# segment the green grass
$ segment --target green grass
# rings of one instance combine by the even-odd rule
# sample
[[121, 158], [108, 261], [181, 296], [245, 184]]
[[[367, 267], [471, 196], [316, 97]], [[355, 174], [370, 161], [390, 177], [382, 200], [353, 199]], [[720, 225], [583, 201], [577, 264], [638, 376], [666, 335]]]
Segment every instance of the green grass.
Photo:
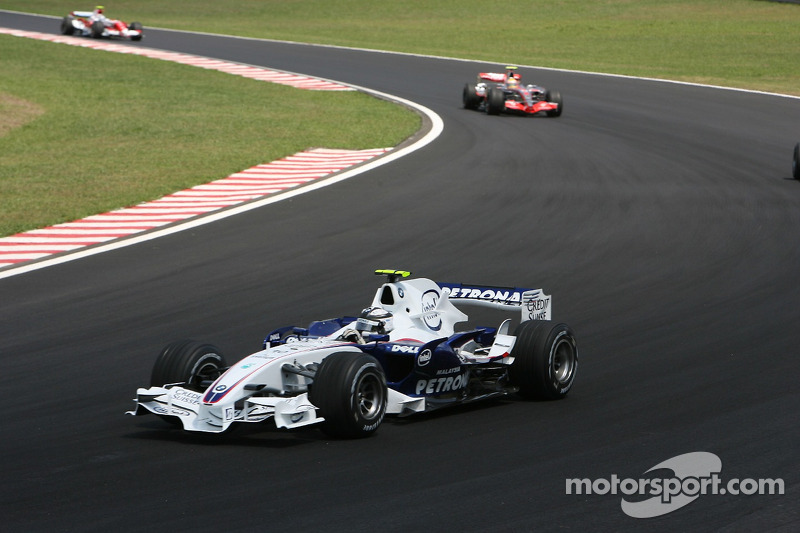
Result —
[[[107, 8], [107, 14], [126, 20], [140, 20], [145, 25], [285, 40], [363, 47], [512, 63], [683, 80], [800, 95], [800, 5], [754, 0], [505, 0], [501, 5], [480, 0], [396, 0], [388, 3], [363, 0], [239, 0], [233, 3], [208, 0], [119, 0]], [[64, 16], [62, 0], [4, 0], [4, 8]]]
[[0, 35], [0, 111], [7, 126], [0, 133], [0, 236], [127, 206], [220, 177], [312, 147], [360, 149], [394, 146], [419, 128], [419, 116], [403, 108], [356, 92], [307, 91], [167, 62]]
[[[361, 95], [301, 91], [161, 62], [0, 36], [0, 114], [0, 235], [128, 205], [286, 155], [311, 146], [358, 148], [395, 145], [417, 127], [419, 119], [409, 112]], [[800, 5], [753, 0], [508, 0], [499, 5], [476, 0], [397, 0], [390, 2], [351, 0], [239, 0], [233, 3], [214, 0], [119, 0], [106, 8], [109, 16], [150, 26], [284, 40], [331, 44], [530, 65], [672, 79], [800, 95]], [[4, 0], [1, 8], [61, 16], [69, 9], [90, 9], [92, 5], [67, 5], [61, 0]]]

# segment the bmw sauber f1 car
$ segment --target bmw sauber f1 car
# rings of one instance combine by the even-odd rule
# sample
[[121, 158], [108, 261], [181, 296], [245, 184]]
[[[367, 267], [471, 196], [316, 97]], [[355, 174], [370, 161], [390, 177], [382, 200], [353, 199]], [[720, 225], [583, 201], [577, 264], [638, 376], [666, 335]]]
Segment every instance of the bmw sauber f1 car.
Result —
[[[408, 279], [409, 271], [380, 270], [375, 273], [388, 276], [360, 317], [342, 317], [313, 322], [307, 327], [282, 327], [267, 334], [262, 349], [229, 366], [217, 347], [192, 340], [177, 341], [163, 348], [152, 369], [150, 388], [138, 388], [134, 416], [153, 413], [191, 432], [224, 433], [232, 424], [273, 420], [277, 428], [296, 428], [318, 423], [327, 435], [348, 439], [374, 434], [387, 415], [405, 416], [473, 401], [516, 394], [523, 398], [553, 400], [565, 397], [571, 389], [579, 361], [575, 335], [568, 325], [551, 321], [551, 297], [539, 289], [491, 287], [436, 282], [424, 278]], [[496, 328], [484, 327], [456, 332], [455, 325], [469, 318], [457, 307], [471, 304], [514, 312], [521, 320], [512, 334], [508, 318]]]
[[61, 28], [61, 34], [68, 35], [90, 36], [94, 38], [124, 38], [136, 41], [142, 40], [143, 35], [143, 26], [138, 22], [133, 22], [129, 25], [122, 21], [106, 18], [103, 6], [97, 6], [94, 11], [73, 11], [62, 19]]
[[526, 114], [535, 114], [543, 112], [550, 117], [559, 117], [563, 111], [563, 99], [558, 91], [549, 91], [540, 86], [529, 84], [524, 86], [520, 81], [520, 76], [516, 71], [516, 67], [508, 66], [505, 73], [479, 73], [477, 84], [468, 83], [464, 86], [462, 98], [464, 108], [483, 111], [491, 115], [496, 115], [502, 112], [514, 112]]

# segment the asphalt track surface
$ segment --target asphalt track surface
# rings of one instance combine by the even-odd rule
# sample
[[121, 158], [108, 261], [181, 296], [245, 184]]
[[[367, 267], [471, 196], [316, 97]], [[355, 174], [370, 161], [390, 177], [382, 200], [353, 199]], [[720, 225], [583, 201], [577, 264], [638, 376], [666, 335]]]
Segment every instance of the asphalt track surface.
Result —
[[[796, 530], [800, 528], [798, 350], [800, 343], [800, 184], [790, 178], [792, 146], [800, 139], [800, 100], [702, 87], [524, 68], [522, 77], [563, 92], [566, 112], [559, 119], [483, 115], [460, 108], [461, 86], [494, 65], [150, 30], [142, 44], [320, 76], [385, 91], [428, 106], [444, 119], [442, 137], [411, 156], [325, 189], [161, 239], [0, 280], [3, 423], [0, 511], [3, 531], [288, 530], [407, 531]], [[373, 268], [405, 268], [436, 280], [543, 287], [554, 296], [554, 317], [573, 326], [578, 336], [581, 364], [571, 396], [560, 402], [503, 401], [385, 423], [373, 439], [333, 442], [313, 428], [292, 432], [248, 429], [226, 438], [204, 438], [175, 431], [154, 417], [125, 417], [136, 388], [146, 384], [158, 349], [175, 338], [192, 337], [217, 343], [232, 360], [255, 350], [271, 327], [356, 312], [369, 302], [379, 283]], [[785, 495], [704, 495], [680, 509], [657, 518], [633, 519], [620, 510], [621, 495], [566, 495], [567, 478], [636, 479], [661, 461], [697, 450], [720, 456], [723, 479], [783, 478]], [[57, 31], [56, 21], [1, 13], [0, 25], [39, 31]]]

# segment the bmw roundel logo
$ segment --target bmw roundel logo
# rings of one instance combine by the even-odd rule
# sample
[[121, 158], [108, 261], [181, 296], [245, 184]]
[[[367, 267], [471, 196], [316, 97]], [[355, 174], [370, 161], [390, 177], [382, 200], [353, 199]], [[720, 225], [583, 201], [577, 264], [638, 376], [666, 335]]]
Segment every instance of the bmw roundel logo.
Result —
[[226, 390], [227, 390], [227, 385], [221, 384], [223, 385], [219, 385], [213, 390], [216, 392], [222, 392]]

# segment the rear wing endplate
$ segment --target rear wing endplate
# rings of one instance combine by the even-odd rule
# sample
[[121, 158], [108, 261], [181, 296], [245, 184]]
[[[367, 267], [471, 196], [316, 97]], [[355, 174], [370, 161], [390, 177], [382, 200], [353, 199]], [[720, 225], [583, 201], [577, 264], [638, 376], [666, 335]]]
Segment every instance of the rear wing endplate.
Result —
[[474, 305], [503, 310], [519, 310], [521, 314], [521, 320], [551, 320], [552, 310], [552, 300], [550, 295], [545, 295], [542, 289], [533, 289], [514, 287], [499, 287], [446, 283], [438, 283], [451, 302], [455, 304]]

